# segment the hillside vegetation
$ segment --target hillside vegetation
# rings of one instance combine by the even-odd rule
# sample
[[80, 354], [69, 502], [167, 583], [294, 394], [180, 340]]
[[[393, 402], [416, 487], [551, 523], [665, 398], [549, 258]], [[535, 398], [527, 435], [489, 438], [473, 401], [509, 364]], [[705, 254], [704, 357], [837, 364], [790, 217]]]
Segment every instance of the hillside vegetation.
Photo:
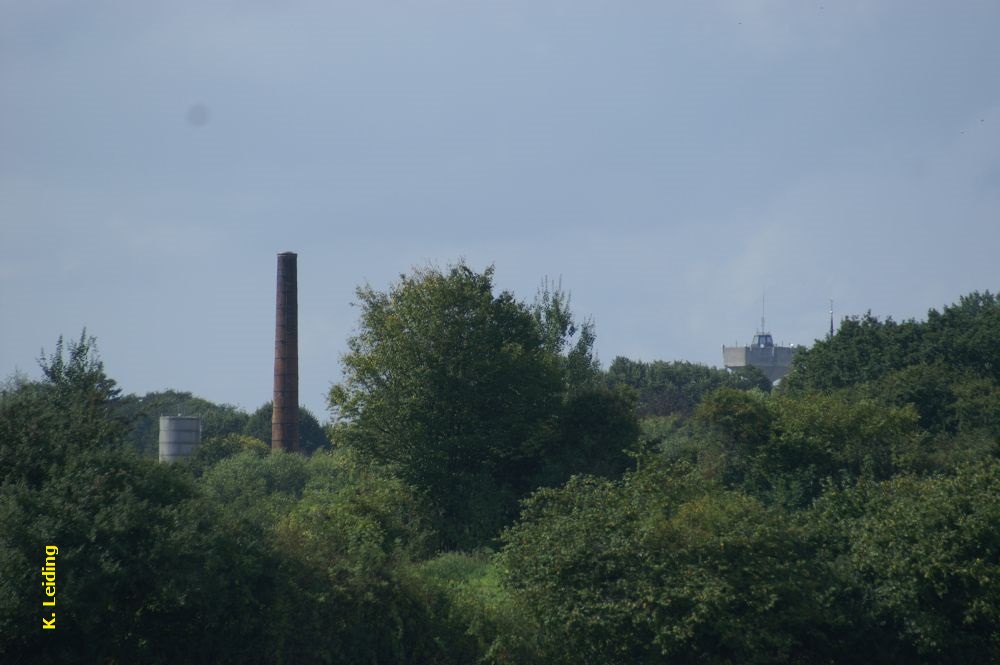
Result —
[[[567, 294], [547, 281], [531, 303], [494, 289], [492, 272], [458, 266], [412, 271], [385, 291], [358, 289], [359, 324], [343, 359], [344, 379], [330, 390], [331, 423], [308, 434], [310, 455], [269, 452], [266, 404], [253, 415], [176, 391], [126, 396], [104, 371], [93, 339], [85, 335], [41, 358], [42, 380], [11, 377], [0, 391], [0, 661], [7, 663], [574, 663], [1000, 663], [1000, 302], [990, 293], [972, 293], [921, 321], [879, 320], [869, 314], [844, 320], [836, 334], [797, 355], [792, 374], [775, 390], [755, 371], [733, 374], [703, 366], [616, 358], [605, 371], [594, 357], [595, 325], [574, 319]], [[153, 460], [156, 415], [181, 411], [203, 415], [207, 441], [190, 461], [167, 466]], [[56, 546], [58, 628], [41, 630], [45, 546]]]

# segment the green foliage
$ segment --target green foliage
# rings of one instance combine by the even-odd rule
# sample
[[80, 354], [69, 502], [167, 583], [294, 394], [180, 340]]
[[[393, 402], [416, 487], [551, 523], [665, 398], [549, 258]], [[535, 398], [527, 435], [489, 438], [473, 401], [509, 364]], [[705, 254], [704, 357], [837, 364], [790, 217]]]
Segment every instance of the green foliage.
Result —
[[[200, 504], [190, 477], [179, 469], [139, 459], [119, 442], [125, 431], [116, 411], [114, 383], [106, 378], [95, 356], [93, 340], [85, 338], [71, 348], [70, 361], [61, 360], [61, 348], [43, 363], [45, 379], [39, 383], [20, 383], [9, 388], [0, 400], [0, 456], [11, 461], [0, 481], [0, 660], [7, 662], [218, 662], [225, 654], [249, 663], [253, 622], [236, 626], [227, 634], [201, 635], [200, 625], [189, 620], [196, 615], [207, 625], [222, 625], [229, 611], [253, 615], [258, 610], [252, 596], [229, 585], [249, 572], [233, 557], [218, 558], [237, 549], [226, 533], [211, 524], [212, 506]], [[56, 589], [58, 628], [53, 635], [40, 630], [39, 570], [46, 546], [58, 547]]]
[[635, 403], [633, 393], [595, 386], [577, 390], [567, 395], [546, 443], [541, 467], [533, 477], [531, 485], [535, 487], [559, 485], [575, 473], [584, 473], [617, 479], [625, 471], [633, 466], [633, 455], [639, 432], [639, 424], [635, 417]]
[[[579, 340], [567, 356], [560, 355], [574, 329], [569, 320], [568, 301], [559, 290], [544, 290], [533, 311], [507, 293], [493, 294], [492, 267], [479, 275], [461, 263], [445, 272], [435, 269], [417, 270], [383, 293], [366, 286], [356, 291], [361, 307], [360, 333], [348, 340], [350, 350], [344, 357], [345, 381], [331, 389], [330, 401], [340, 420], [338, 442], [371, 461], [389, 466], [408, 482], [426, 491], [441, 513], [440, 527], [448, 542], [465, 548], [489, 541], [514, 514], [517, 499], [535, 487], [541, 474], [551, 481], [553, 468], [566, 473], [564, 460], [545, 467], [551, 448], [557, 457], [571, 445], [585, 449], [585, 464], [615, 464], [606, 460], [620, 454], [624, 433], [596, 434], [589, 441], [566, 443], [574, 425], [569, 421], [580, 403], [565, 399], [575, 390], [582, 391], [578, 400], [596, 402], [609, 414], [620, 414], [623, 400], [608, 393], [593, 392], [585, 376], [593, 367], [589, 326], [584, 324]], [[607, 444], [613, 453], [593, 450]]]
[[[201, 417], [203, 441], [239, 435], [245, 435], [260, 440], [270, 447], [271, 433], [272, 403], [267, 402], [249, 415], [238, 407], [227, 404], [216, 404], [187, 392], [169, 390], [158, 392], [150, 392], [143, 396], [127, 395], [118, 400], [115, 411], [129, 424], [126, 443], [142, 455], [151, 458], [158, 457], [159, 416], [176, 414]], [[300, 406], [300, 445], [303, 452], [310, 454], [317, 450], [326, 450], [330, 448], [330, 442], [322, 426], [308, 409]]]
[[926, 478], [905, 475], [880, 483], [865, 483], [838, 491], [829, 491], [802, 515], [802, 522], [819, 551], [818, 562], [829, 585], [825, 593], [827, 616], [836, 621], [845, 653], [855, 653], [856, 662], [912, 662], [945, 663], [996, 662], [1000, 653], [1000, 576], [1000, 544], [995, 527], [1000, 507], [1000, 468], [994, 459], [959, 466], [952, 474]]
[[954, 476], [923, 479], [900, 477], [881, 487], [872, 509], [859, 522], [851, 544], [851, 559], [863, 585], [869, 589], [876, 616], [893, 625], [922, 658], [954, 663], [997, 662], [1000, 657], [1000, 535], [995, 527], [1000, 519], [1000, 466], [994, 460], [960, 467]]
[[229, 434], [222, 437], [213, 437], [202, 442], [185, 462], [196, 476], [201, 476], [207, 468], [226, 458], [236, 455], [242, 452], [249, 452], [259, 457], [266, 456], [270, 451], [269, 446], [259, 439], [250, 436], [237, 434]]
[[262, 529], [271, 525], [284, 514], [301, 498], [307, 480], [306, 459], [299, 455], [288, 453], [278, 453], [262, 456], [251, 450], [247, 450], [221, 460], [206, 470], [200, 480], [200, 488], [206, 499], [221, 506], [232, 519], [246, 522]]
[[[831, 394], [814, 393], [774, 396], [723, 388], [707, 396], [695, 412], [694, 424], [701, 427], [703, 451], [696, 456], [705, 471], [719, 472], [723, 481], [730, 487], [738, 487], [768, 502], [775, 501], [788, 507], [803, 507], [818, 496], [826, 481], [853, 482], [858, 479], [880, 480], [888, 478], [903, 469], [920, 467], [924, 456], [916, 411], [909, 405], [897, 407], [843, 393]], [[683, 447], [674, 436], [673, 448]], [[696, 432], [687, 432], [688, 438], [698, 437]]]
[[731, 372], [693, 363], [656, 361], [650, 362], [635, 361], [619, 356], [613, 361], [608, 370], [606, 380], [609, 385], [626, 385], [638, 391], [638, 414], [644, 417], [676, 414], [690, 416], [704, 396], [716, 389], [726, 387], [742, 390], [758, 389], [764, 392], [771, 391], [771, 383], [758, 369], [750, 367]]
[[859, 387], [860, 392], [890, 405], [898, 406], [911, 405], [918, 413], [920, 427], [934, 435], [970, 434], [976, 432], [984, 432], [1000, 437], [1000, 386], [990, 378], [977, 376], [966, 371], [960, 372], [939, 362], [933, 365], [922, 364], [910, 365], [886, 375], [877, 381]]
[[[545, 282], [532, 307], [493, 293], [492, 269], [478, 275], [461, 264], [447, 271], [418, 271], [385, 293], [361, 288], [362, 322], [345, 359], [346, 381], [332, 390], [338, 449], [311, 455], [271, 454], [263, 438], [270, 436], [268, 404], [251, 415], [174, 391], [122, 397], [86, 334], [41, 359], [42, 381], [13, 377], [0, 387], [0, 662], [559, 664], [564, 663], [954, 663], [1000, 662], [1000, 386], [996, 372], [1000, 342], [1000, 305], [991, 294], [972, 294], [922, 323], [848, 319], [836, 335], [805, 353], [787, 385], [771, 394], [754, 373], [732, 374], [684, 363], [640, 363], [618, 358], [603, 378], [593, 354], [593, 325], [574, 323], [567, 294]], [[141, 457], [160, 413], [203, 415], [205, 442], [186, 464], [162, 465]], [[39, 631], [39, 569], [46, 545], [58, 545], [58, 632]], [[307, 449], [329, 445], [314, 418], [303, 426]], [[441, 551], [488, 542], [503, 523], [502, 550]]]
[[774, 415], [763, 393], [748, 393], [729, 388], [720, 388], [713, 392], [700, 403], [694, 415], [695, 422], [709, 427], [715, 430], [736, 448], [750, 453], [768, 441], [771, 437], [774, 424]]
[[129, 430], [125, 439], [127, 445], [144, 456], [153, 459], [158, 458], [159, 416], [170, 415], [196, 416], [201, 418], [202, 440], [243, 433], [247, 425], [248, 415], [235, 406], [226, 404], [219, 405], [186, 392], [168, 390], [159, 392], [150, 392], [143, 396], [129, 395], [122, 398], [117, 406], [117, 411], [123, 419], [129, 423]]
[[996, 439], [1000, 439], [1000, 384], [985, 378], [972, 378], [954, 386], [955, 398], [955, 416], [958, 422], [958, 431], [965, 432], [986, 431]]
[[[230, 612], [253, 617], [261, 610], [249, 589], [257, 587], [242, 559], [224, 555], [242, 550], [210, 521], [211, 507], [198, 503], [189, 481], [177, 470], [119, 452], [88, 452], [74, 455], [39, 491], [18, 484], [0, 487], [0, 598], [0, 656], [7, 662], [214, 662], [252, 658], [254, 620], [232, 625], [230, 634], [203, 634], [202, 625], [227, 625]], [[40, 599], [37, 573], [45, 545], [57, 545], [57, 630], [53, 635], [39, 631]]]
[[[330, 441], [323, 428], [312, 413], [304, 407], [299, 406], [299, 422], [300, 450], [308, 455], [318, 450], [329, 450], [331, 446]], [[263, 441], [269, 449], [271, 445], [272, 427], [273, 403], [269, 401], [261, 406], [248, 417], [243, 430], [244, 434]]]
[[[37, 448], [34, 464], [10, 469], [0, 484], [0, 659], [4, 662], [282, 663], [287, 662], [441, 662], [441, 649], [431, 638], [427, 607], [403, 587], [398, 574], [414, 556], [427, 557], [436, 547], [425, 500], [400, 481], [356, 462], [350, 456], [266, 454], [262, 443], [235, 436], [207, 441], [207, 449], [244, 448], [209, 465], [198, 481], [180, 465], [165, 465], [139, 458], [126, 448], [94, 438], [108, 431], [116, 416], [107, 404], [87, 398], [93, 391], [74, 390], [64, 403], [49, 384], [11, 382], [0, 401], [0, 453], [13, 459], [12, 449], [26, 442]], [[57, 546], [57, 632], [50, 634], [39, 629], [41, 589], [38, 574], [47, 544]], [[89, 416], [87, 429], [72, 427], [72, 445], [65, 441], [67, 424], [49, 409], [52, 402]], [[32, 425], [20, 441], [7, 438], [24, 424]]]
[[46, 356], [43, 350], [39, 360], [45, 383], [53, 389], [61, 399], [82, 405], [106, 404], [120, 395], [120, 391], [113, 380], [107, 377], [98, 353], [95, 338], [86, 336], [86, 330], [82, 330], [79, 341], [70, 344], [68, 351], [69, 357], [65, 357], [63, 337], [59, 336], [54, 354]]
[[908, 407], [888, 408], [868, 399], [852, 400], [840, 395], [824, 395], [814, 394], [795, 399], [785, 398], [776, 401], [779, 431], [774, 441], [775, 453], [784, 467], [811, 466], [825, 476], [833, 476], [840, 472], [852, 477], [876, 480], [889, 478], [897, 470], [897, 464], [911, 453], [918, 430], [917, 415]]
[[526, 665], [546, 662], [539, 659], [541, 647], [538, 641], [538, 625], [530, 619], [530, 614], [502, 584], [495, 558], [489, 550], [471, 553], [448, 552], [405, 569], [402, 581], [411, 595], [421, 603], [434, 627], [434, 638], [441, 651], [439, 664], [465, 665], [469, 663]]
[[383, 549], [394, 552], [393, 557], [403, 554], [408, 558], [424, 558], [439, 550], [440, 543], [432, 528], [432, 507], [424, 496], [395, 476], [380, 468], [365, 464], [351, 453], [339, 451], [314, 455], [307, 463], [308, 478], [304, 490], [304, 505], [322, 500], [374, 521], [382, 538]]
[[70, 454], [118, 444], [125, 429], [124, 423], [114, 412], [120, 392], [113, 381], [104, 374], [94, 338], [86, 336], [84, 331], [79, 341], [70, 344], [67, 359], [61, 336], [56, 345], [56, 351], [50, 356], [42, 355], [39, 362], [45, 379], [40, 382], [17, 381], [7, 385], [0, 395], [0, 482], [24, 482], [33, 488], [44, 482], [51, 466], [61, 464]]
[[815, 581], [794, 528], [781, 519], [781, 514], [744, 495], [714, 488], [682, 469], [648, 464], [619, 482], [577, 476], [560, 489], [540, 490], [526, 503], [521, 522], [503, 534], [505, 545], [500, 561], [506, 583], [540, 627], [545, 663], [808, 662], [811, 646], [804, 638], [817, 621], [810, 599]]
[[782, 381], [787, 389], [828, 390], [844, 388], [875, 380], [891, 371], [901, 369], [909, 359], [916, 362], [922, 329], [913, 320], [898, 324], [889, 318], [881, 322], [869, 312], [862, 317], [850, 317], [843, 320], [836, 334], [826, 340], [817, 341], [813, 347], [800, 349], [793, 360], [793, 371]]
[[896, 406], [911, 405], [917, 410], [920, 426], [929, 432], [936, 433], [956, 433], [958, 425], [956, 408], [957, 396], [955, 391], [956, 385], [963, 379], [953, 369], [939, 363], [934, 365], [918, 364], [907, 366], [889, 373], [865, 387], [864, 391], [872, 397]]
[[552, 284], [546, 278], [539, 289], [531, 310], [540, 331], [544, 347], [562, 365], [565, 387], [570, 391], [582, 387], [594, 387], [600, 382], [600, 367], [593, 351], [596, 335], [593, 321], [588, 319], [579, 324], [575, 322], [570, 304], [571, 296], [562, 290], [561, 281]]
[[926, 322], [906, 321], [898, 324], [889, 318], [881, 322], [869, 312], [862, 317], [850, 317], [843, 320], [835, 335], [797, 353], [792, 372], [785, 380], [787, 388], [793, 390], [833, 390], [876, 381], [889, 373], [913, 365], [943, 365], [957, 371], [1000, 381], [1000, 300], [988, 291], [984, 293], [975, 292], [961, 298], [958, 304], [945, 307], [940, 313], [931, 308]]
[[698, 467], [705, 477], [716, 479], [725, 460], [717, 438], [712, 436], [693, 424], [687, 419], [674, 415], [648, 417], [641, 420], [638, 450], [638, 460], [653, 457], [669, 463], [685, 462]]
[[[300, 455], [276, 454], [264, 461], [265, 466], [283, 458], [297, 458], [296, 467], [306, 471], [298, 501], [289, 504], [274, 523], [270, 534], [280, 559], [282, 587], [275, 601], [273, 646], [291, 662], [348, 662], [409, 663], [432, 662], [440, 657], [423, 606], [410, 597], [400, 582], [398, 570], [415, 555], [427, 555], [434, 545], [425, 502], [402, 482], [358, 465], [349, 455], [318, 453], [305, 463]], [[285, 488], [297, 492], [299, 483], [285, 484]]]
[[928, 363], [939, 362], [1000, 383], [1000, 345], [996, 344], [1000, 336], [1000, 297], [987, 291], [983, 293], [976, 292], [960, 297], [958, 303], [944, 307], [940, 313], [933, 309], [929, 311], [925, 326], [924, 344], [921, 350], [923, 360]]

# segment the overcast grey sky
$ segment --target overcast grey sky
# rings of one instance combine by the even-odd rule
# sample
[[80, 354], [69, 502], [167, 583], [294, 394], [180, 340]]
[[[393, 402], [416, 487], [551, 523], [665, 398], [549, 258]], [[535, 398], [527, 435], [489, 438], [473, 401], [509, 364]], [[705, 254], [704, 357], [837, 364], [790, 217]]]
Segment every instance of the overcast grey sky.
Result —
[[808, 344], [827, 330], [829, 298], [838, 312], [919, 317], [973, 290], [997, 290], [1000, 235], [1000, 3], [989, 1], [548, 1], [106, 2], [1, 0], [0, 10], [0, 377], [19, 369], [37, 377], [36, 357], [62, 334], [75, 339], [83, 327], [96, 336], [108, 372], [129, 393], [172, 388], [252, 409], [271, 398], [275, 257], [281, 250], [299, 253], [301, 393], [303, 403], [325, 420], [325, 391], [340, 375], [339, 358], [358, 319], [352, 291], [365, 281], [380, 289], [414, 266], [466, 259], [476, 270], [495, 263], [498, 285], [529, 301], [543, 277], [562, 278], [578, 315], [593, 315], [603, 364], [618, 356], [721, 364], [721, 344], [745, 343], [759, 324], [761, 293], [766, 290], [768, 326], [780, 342]]

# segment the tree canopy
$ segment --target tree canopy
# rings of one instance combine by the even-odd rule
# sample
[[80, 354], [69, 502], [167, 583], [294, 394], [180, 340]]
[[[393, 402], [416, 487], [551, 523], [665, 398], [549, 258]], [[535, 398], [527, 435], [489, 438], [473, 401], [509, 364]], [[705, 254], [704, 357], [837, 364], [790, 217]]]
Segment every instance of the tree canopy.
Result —
[[[344, 358], [345, 380], [330, 392], [337, 419], [310, 456], [269, 451], [268, 405], [251, 414], [178, 391], [126, 396], [104, 371], [94, 339], [85, 333], [40, 358], [41, 380], [13, 377], [0, 385], [0, 661], [7, 663], [350, 663], [528, 665], [563, 663], [987, 663], [1000, 661], [1000, 388], [992, 355], [1000, 343], [996, 298], [975, 293], [921, 322], [853, 318], [802, 357], [786, 384], [771, 390], [754, 376], [686, 364], [616, 359], [605, 373], [596, 360], [594, 322], [576, 322], [561, 286], [546, 281], [532, 304], [494, 287], [492, 268], [479, 273], [461, 264], [414, 271], [383, 292], [361, 287], [359, 326]], [[210, 434], [188, 463], [160, 464], [145, 450], [152, 413], [178, 405], [201, 410]], [[57, 547], [57, 631], [39, 630], [39, 567], [50, 546]]]
[[[361, 312], [358, 334], [349, 339], [349, 351], [343, 358], [345, 380], [331, 389], [330, 401], [340, 422], [337, 441], [372, 461], [389, 466], [406, 480], [427, 492], [441, 512], [452, 543], [477, 544], [493, 538], [498, 527], [514, 516], [517, 500], [536, 486], [541, 472], [551, 479], [551, 465], [546, 466], [546, 452], [555, 447], [566, 447], [559, 425], [570, 425], [563, 403], [570, 391], [596, 384], [590, 327], [584, 323], [578, 343], [562, 354], [576, 330], [563, 293], [543, 291], [533, 309], [506, 291], [494, 294], [492, 266], [478, 274], [462, 263], [445, 270], [425, 268], [404, 276], [385, 293], [366, 286], [356, 290]], [[611, 397], [600, 404], [612, 410], [620, 408]], [[616, 431], [614, 445], [626, 445]]]
[[944, 307], [940, 312], [930, 309], [925, 322], [912, 320], [896, 323], [891, 317], [880, 320], [869, 312], [864, 315], [844, 318], [834, 335], [824, 340], [818, 340], [811, 348], [799, 350], [793, 361], [793, 370], [784, 382], [788, 389], [823, 390], [840, 389], [876, 381], [888, 374], [910, 366], [942, 364], [956, 371], [1000, 381], [1000, 351], [995, 342], [1000, 333], [1000, 298], [988, 291], [983, 293], [975, 292], [961, 297], [958, 303]]
[[745, 367], [732, 372], [687, 362], [637, 361], [620, 356], [615, 358], [608, 369], [606, 380], [610, 385], [624, 385], [636, 390], [638, 398], [638, 411], [641, 416], [665, 416], [673, 414], [690, 416], [703, 397], [717, 388], [728, 387], [743, 390], [757, 389], [767, 392], [771, 391], [771, 383], [757, 368]]

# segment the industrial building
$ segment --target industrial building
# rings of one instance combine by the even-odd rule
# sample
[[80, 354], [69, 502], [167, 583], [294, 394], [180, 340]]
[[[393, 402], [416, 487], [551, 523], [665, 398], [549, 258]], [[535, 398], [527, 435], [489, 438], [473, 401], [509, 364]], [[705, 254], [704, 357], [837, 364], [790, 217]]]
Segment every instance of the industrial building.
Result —
[[770, 333], [761, 331], [754, 335], [750, 345], [729, 347], [723, 346], [723, 352], [724, 366], [728, 369], [734, 369], [750, 366], [758, 368], [773, 384], [778, 381], [790, 371], [792, 362], [798, 347], [776, 346]]

